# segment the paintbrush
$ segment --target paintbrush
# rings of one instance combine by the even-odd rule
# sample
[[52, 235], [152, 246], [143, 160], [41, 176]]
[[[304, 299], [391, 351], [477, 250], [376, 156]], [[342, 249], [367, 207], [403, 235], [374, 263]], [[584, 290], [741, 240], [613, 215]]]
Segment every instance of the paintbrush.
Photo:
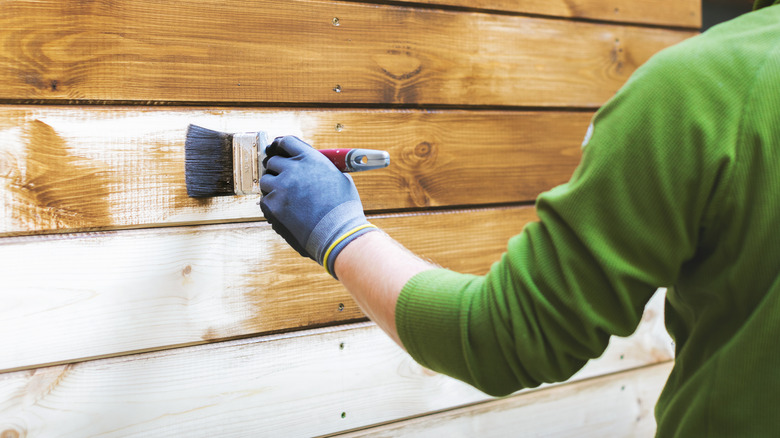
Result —
[[[270, 144], [264, 131], [237, 133], [233, 134], [215, 131], [194, 125], [189, 125], [186, 133], [185, 150], [185, 179], [188, 196], [197, 198], [219, 196], [260, 194], [259, 179], [265, 173], [264, 162], [266, 155], [266, 148]], [[389, 166], [389, 153], [385, 151], [362, 149], [326, 149], [318, 151], [324, 155], [342, 172], [354, 172], [381, 168]]]

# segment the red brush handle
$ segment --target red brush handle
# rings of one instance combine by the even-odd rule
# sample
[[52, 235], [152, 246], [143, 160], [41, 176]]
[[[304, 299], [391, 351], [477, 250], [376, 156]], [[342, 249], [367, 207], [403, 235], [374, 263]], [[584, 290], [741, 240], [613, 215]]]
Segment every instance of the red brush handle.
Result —
[[320, 149], [319, 152], [326, 156], [340, 171], [344, 172], [349, 170], [346, 163], [346, 157], [351, 149]]

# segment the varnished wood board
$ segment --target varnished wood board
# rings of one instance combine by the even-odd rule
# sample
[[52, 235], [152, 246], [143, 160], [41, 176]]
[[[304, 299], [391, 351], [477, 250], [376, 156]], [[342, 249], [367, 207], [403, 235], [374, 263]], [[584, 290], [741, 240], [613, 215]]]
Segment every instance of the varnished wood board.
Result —
[[[138, 436], [142, 435], [203, 437], [212, 436], [313, 436], [357, 428], [486, 400], [486, 395], [462, 383], [423, 369], [371, 323], [350, 328], [329, 329], [297, 334], [228, 342], [0, 375], [0, 433], [17, 433], [21, 436]], [[575, 380], [630, 369], [630, 361], [613, 353], [612, 346], [601, 358], [590, 363], [575, 376]], [[647, 346], [635, 343], [630, 347], [645, 356]], [[642, 364], [669, 360], [668, 355], [662, 355]]]
[[233, 0], [185, 0], [174, 2], [143, 0], [100, 0], [75, 4], [52, 0], [35, 2], [12, 0], [4, 2], [0, 25], [0, 98], [8, 101], [74, 99], [91, 101], [256, 102], [355, 104], [496, 105], [522, 106], [599, 107], [617, 90], [637, 67], [658, 51], [692, 36], [695, 32], [528, 17], [356, 3], [307, 0], [271, 0], [252, 2]]
[[375, 438], [403, 437], [407, 438], [440, 437], [456, 438], [461, 437], [502, 438], [511, 436], [593, 438], [614, 437], [651, 438], [655, 436], [656, 424], [653, 412], [655, 404], [673, 366], [673, 361], [660, 364], [522, 394], [499, 400], [480, 403], [475, 405], [356, 432], [336, 435], [342, 438], [370, 437]]
[[[0, 371], [178, 345], [210, 342], [227, 338], [344, 321], [364, 317], [346, 291], [317, 264], [296, 254], [266, 223], [255, 223], [10, 238], [0, 239], [0, 264], [3, 273], [0, 302]], [[374, 218], [370, 220], [414, 251], [450, 269], [478, 274], [485, 273], [505, 249], [507, 240], [535, 217], [533, 208], [527, 207]], [[467, 235], [480, 244], [463, 246], [460, 239]]]
[[559, 17], [589, 19], [594, 20], [648, 24], [662, 26], [677, 26], [697, 29], [701, 27], [702, 14], [701, 9], [701, 2], [696, 0], [652, 0], [638, 1], [630, 0], [526, 0], [522, 1], [510, 0], [400, 0], [398, 1], [437, 5], [450, 6], [508, 12], [549, 15]]
[[202, 201], [187, 197], [184, 170], [184, 145], [186, 128], [189, 122], [225, 132], [266, 131], [270, 137], [295, 134], [318, 148], [358, 147], [388, 150], [391, 156], [391, 167], [353, 175], [367, 210], [532, 201], [540, 192], [567, 181], [579, 160], [580, 146], [592, 112], [565, 112], [365, 110], [199, 109], [181, 108], [0, 106], [0, 236], [56, 230], [67, 231], [259, 219], [258, 196], [208, 198]]

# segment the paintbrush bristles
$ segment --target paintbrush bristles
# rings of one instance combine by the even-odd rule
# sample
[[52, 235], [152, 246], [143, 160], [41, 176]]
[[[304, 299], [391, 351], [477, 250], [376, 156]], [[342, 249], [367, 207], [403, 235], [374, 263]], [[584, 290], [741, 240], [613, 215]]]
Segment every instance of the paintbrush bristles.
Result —
[[186, 133], [185, 150], [185, 179], [187, 192], [190, 197], [205, 197], [234, 195], [233, 166], [233, 155], [232, 134], [215, 131], [194, 125], [189, 125]]

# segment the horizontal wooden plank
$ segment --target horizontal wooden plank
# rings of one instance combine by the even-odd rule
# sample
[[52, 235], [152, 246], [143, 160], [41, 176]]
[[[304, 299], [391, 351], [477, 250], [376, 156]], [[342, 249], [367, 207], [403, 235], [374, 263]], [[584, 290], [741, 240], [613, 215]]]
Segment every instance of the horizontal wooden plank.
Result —
[[[209, 342], [227, 338], [330, 323], [364, 317], [342, 286], [311, 260], [300, 257], [265, 223], [238, 224], [12, 238], [0, 239], [0, 265], [3, 269], [0, 316], [0, 371], [170, 346]], [[451, 269], [478, 274], [484, 273], [505, 249], [507, 240], [535, 217], [533, 207], [372, 218], [373, 222], [411, 249]], [[459, 240], [465, 234], [481, 243], [464, 247]]]
[[76, 99], [106, 101], [256, 102], [362, 104], [489, 105], [579, 107], [600, 107], [626, 80], [632, 72], [655, 52], [693, 36], [695, 32], [517, 16], [313, 0], [271, 0], [252, 2], [233, 0], [185, 0], [161, 3], [151, 0], [99, 0], [73, 5], [54, 0], [37, 1], [5, 0], [0, 21], [0, 100]]
[[337, 435], [342, 438], [372, 437], [377, 438], [402, 436], [406, 438], [440, 436], [449, 438], [462, 437], [501, 438], [511, 436], [591, 437], [595, 438], [614, 437], [651, 438], [655, 436], [656, 424], [653, 412], [654, 406], [673, 366], [673, 361], [593, 379], [521, 394], [500, 400], [481, 403], [476, 405], [357, 432]]
[[[311, 436], [347, 430], [486, 400], [485, 395], [467, 385], [423, 369], [371, 323], [347, 329], [321, 330], [308, 333], [235, 341], [0, 375], [0, 433], [22, 436], [138, 436], [150, 434], [157, 436], [286, 436]], [[630, 353], [616, 354], [611, 346], [601, 358], [588, 364], [575, 378], [579, 379], [630, 369]], [[631, 345], [631, 350], [646, 357], [647, 347], [630, 339], [613, 339]], [[660, 341], [668, 352], [668, 340], [657, 340], [650, 348], [655, 349]]]
[[702, 21], [701, 2], [697, 0], [647, 0], [639, 2], [632, 0], [526, 0], [522, 1], [510, 0], [399, 0], [397, 1], [498, 11], [546, 15], [561, 17], [668, 26], [677, 26], [699, 29]]
[[54, 230], [69, 231], [256, 219], [261, 218], [256, 196], [226, 197], [198, 200], [187, 197], [184, 174], [184, 143], [187, 124], [192, 123], [227, 132], [266, 130], [271, 137], [289, 134], [298, 136], [320, 148], [367, 147], [390, 151], [391, 167], [354, 175], [366, 209], [373, 211], [417, 207], [504, 203], [533, 200], [541, 192], [566, 181], [579, 161], [581, 141], [592, 113], [575, 112], [315, 110], [146, 108], [126, 107], [59, 107], [13, 106], [0, 109], [0, 236]]

